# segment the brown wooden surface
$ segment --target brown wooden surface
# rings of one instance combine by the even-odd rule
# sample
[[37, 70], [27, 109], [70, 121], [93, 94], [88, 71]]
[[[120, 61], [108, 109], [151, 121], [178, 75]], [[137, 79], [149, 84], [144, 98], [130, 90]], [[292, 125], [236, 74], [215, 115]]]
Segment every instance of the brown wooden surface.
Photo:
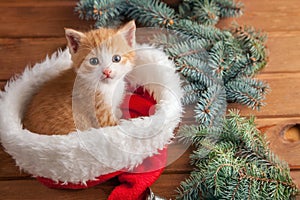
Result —
[[[300, 185], [300, 133], [294, 130], [287, 134], [283, 132], [294, 124], [300, 123], [300, 48], [300, 0], [276, 0], [272, 1], [266, 0], [256, 0], [248, 1], [244, 0], [245, 6], [245, 15], [235, 20], [240, 24], [252, 25], [268, 32], [269, 64], [258, 77], [268, 82], [272, 90], [267, 97], [266, 101], [267, 105], [259, 111], [254, 111], [239, 105], [231, 104], [230, 108], [240, 108], [242, 114], [246, 116], [253, 114], [257, 115], [256, 125], [263, 129], [271, 143], [270, 145], [279, 156], [288, 161], [292, 170], [291, 174], [297, 184]], [[92, 23], [79, 20], [73, 10], [77, 0], [7, 0], [0, 2], [0, 86], [2, 90], [6, 80], [15, 74], [21, 73], [26, 65], [30, 66], [44, 59], [46, 54], [50, 54], [58, 48], [63, 48], [65, 43], [63, 27], [78, 28], [85, 31], [92, 27]], [[0, 199], [85, 199], [105, 199], [116, 183], [116, 179], [90, 189], [75, 191], [48, 189], [17, 168], [12, 158], [0, 147]], [[189, 157], [193, 148], [189, 148], [181, 157], [167, 167], [164, 173], [152, 187], [155, 193], [162, 196], [171, 198], [175, 195], [174, 191], [181, 181], [185, 179], [192, 168], [189, 164]], [[192, 106], [188, 106], [182, 123], [193, 123], [193, 115]], [[177, 146], [169, 151], [170, 160], [174, 160], [177, 154], [181, 152], [182, 146]], [[217, 26], [222, 27], [228, 27], [233, 19], [225, 19]]]

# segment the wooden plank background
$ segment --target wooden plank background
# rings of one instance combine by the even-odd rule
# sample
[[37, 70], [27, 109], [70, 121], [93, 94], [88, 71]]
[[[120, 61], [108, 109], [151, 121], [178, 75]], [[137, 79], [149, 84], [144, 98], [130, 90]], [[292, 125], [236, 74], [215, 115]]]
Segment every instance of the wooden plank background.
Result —
[[[271, 142], [270, 147], [290, 164], [292, 176], [297, 184], [300, 185], [300, 156], [299, 127], [286, 136], [283, 131], [289, 125], [300, 123], [300, 60], [300, 12], [300, 0], [276, 0], [272, 1], [266, 0], [256, 0], [248, 1], [244, 0], [245, 6], [245, 15], [235, 20], [240, 24], [248, 24], [268, 32], [269, 64], [257, 78], [267, 81], [270, 85], [272, 90], [266, 100], [267, 105], [259, 111], [254, 111], [239, 105], [233, 104], [229, 106], [241, 109], [241, 113], [246, 116], [254, 113], [257, 117], [257, 126], [264, 129], [268, 138]], [[64, 33], [64, 27], [86, 30], [92, 28], [92, 23], [79, 20], [73, 10], [76, 4], [77, 0], [7, 0], [0, 2], [0, 88], [4, 87], [5, 82], [12, 76], [22, 72], [26, 64], [30, 66], [44, 59], [47, 54], [51, 54], [58, 48], [63, 48], [65, 44]], [[117, 180], [113, 180], [90, 189], [75, 191], [48, 189], [26, 174], [22, 172], [16, 167], [12, 158], [0, 147], [0, 199], [19, 199], [106, 199]], [[192, 148], [190, 148], [178, 159], [166, 168], [165, 172], [152, 187], [155, 193], [165, 197], [172, 198], [176, 194], [174, 191], [181, 181], [187, 177], [192, 168], [189, 164], [189, 158]], [[193, 118], [192, 106], [188, 106], [182, 123], [193, 123]], [[229, 26], [233, 19], [225, 19], [217, 25], [222, 28]], [[171, 156], [181, 147], [177, 147], [170, 151]]]

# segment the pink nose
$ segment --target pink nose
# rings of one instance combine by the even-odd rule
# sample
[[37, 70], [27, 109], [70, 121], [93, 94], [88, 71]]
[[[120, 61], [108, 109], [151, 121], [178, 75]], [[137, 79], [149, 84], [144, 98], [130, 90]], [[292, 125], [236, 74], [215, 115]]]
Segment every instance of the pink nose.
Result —
[[107, 76], [108, 77], [109, 77], [112, 71], [111, 69], [107, 68], [103, 70], [103, 74]]

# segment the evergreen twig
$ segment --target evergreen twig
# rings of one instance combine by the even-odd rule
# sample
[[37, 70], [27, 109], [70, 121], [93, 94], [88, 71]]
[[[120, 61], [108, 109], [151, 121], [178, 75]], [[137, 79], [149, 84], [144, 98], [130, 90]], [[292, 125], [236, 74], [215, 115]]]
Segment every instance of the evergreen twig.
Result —
[[191, 128], [183, 127], [180, 132], [185, 139], [188, 133], [194, 142], [196, 149], [192, 155], [193, 164], [197, 167], [192, 173], [190, 178], [185, 180], [178, 189], [178, 194], [177, 199], [265, 199], [269, 200], [278, 199], [294, 199], [298, 191], [297, 187], [293, 182], [289, 172], [289, 168], [286, 162], [282, 161], [271, 152], [265, 139], [258, 129], [255, 129], [254, 118], [247, 119], [242, 117], [235, 111], [231, 111], [228, 117], [224, 119], [222, 129], [214, 130], [208, 127], [200, 126]]

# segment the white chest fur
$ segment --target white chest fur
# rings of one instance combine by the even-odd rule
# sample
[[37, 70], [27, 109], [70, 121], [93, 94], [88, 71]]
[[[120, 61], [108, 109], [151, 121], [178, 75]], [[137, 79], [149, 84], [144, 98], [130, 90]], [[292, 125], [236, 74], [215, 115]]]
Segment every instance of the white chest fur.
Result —
[[99, 89], [102, 94], [103, 94], [104, 100], [107, 105], [111, 106], [113, 112], [116, 117], [119, 118], [121, 117], [121, 112], [119, 108], [120, 105], [124, 97], [125, 93], [125, 83], [123, 79], [120, 79], [120, 80], [112, 82], [113, 83], [100, 83], [99, 85]]

